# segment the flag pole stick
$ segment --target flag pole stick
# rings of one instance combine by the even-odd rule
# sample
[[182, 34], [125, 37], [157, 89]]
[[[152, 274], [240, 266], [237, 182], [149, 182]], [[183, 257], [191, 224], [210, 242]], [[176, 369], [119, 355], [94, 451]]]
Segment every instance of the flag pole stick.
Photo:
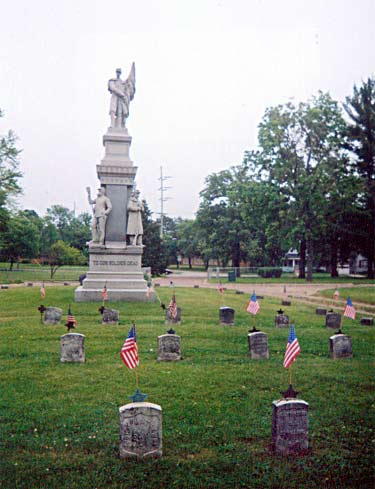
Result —
[[292, 365], [294, 364], [291, 364], [289, 370], [289, 382], [291, 386], [292, 384]]
[[138, 374], [138, 366], [135, 367], [136, 381], [136, 389], [140, 388], [139, 387]]

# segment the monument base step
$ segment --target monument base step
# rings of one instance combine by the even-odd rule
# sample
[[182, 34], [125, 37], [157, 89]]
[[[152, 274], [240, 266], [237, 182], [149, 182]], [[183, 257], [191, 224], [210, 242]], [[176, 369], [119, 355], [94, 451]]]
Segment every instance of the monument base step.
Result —
[[[131, 290], [121, 289], [111, 289], [107, 288], [107, 302], [129, 302], [133, 301], [142, 302], [152, 302], [156, 300], [156, 296], [154, 293], [150, 293], [150, 297], [147, 297], [147, 289], [135, 289]], [[85, 289], [81, 286], [75, 290], [74, 298], [75, 302], [102, 302], [102, 289]]]

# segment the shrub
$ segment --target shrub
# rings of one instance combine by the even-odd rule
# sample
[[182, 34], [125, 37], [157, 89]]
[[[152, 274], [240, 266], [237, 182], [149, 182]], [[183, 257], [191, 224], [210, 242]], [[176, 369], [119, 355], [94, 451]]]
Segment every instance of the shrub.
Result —
[[274, 268], [268, 267], [263, 267], [258, 269], [258, 275], [264, 278], [277, 278], [281, 277], [282, 273], [282, 269], [281, 268], [273, 267]]

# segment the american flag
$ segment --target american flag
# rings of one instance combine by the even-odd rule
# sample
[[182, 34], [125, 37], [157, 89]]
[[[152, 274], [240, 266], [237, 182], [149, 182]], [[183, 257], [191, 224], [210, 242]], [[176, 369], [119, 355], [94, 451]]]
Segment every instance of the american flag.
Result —
[[175, 295], [175, 293], [173, 293], [173, 295], [169, 305], [169, 314], [172, 319], [176, 319], [177, 315], [177, 305]]
[[352, 301], [350, 297], [348, 297], [346, 307], [344, 312], [344, 316], [350, 318], [354, 320], [356, 316], [356, 312], [354, 306], [353, 307]]
[[131, 369], [135, 368], [139, 365], [138, 348], [136, 340], [135, 324], [133, 324], [123, 345], [120, 354], [120, 356], [127, 367]]
[[46, 293], [44, 283], [43, 283], [40, 289], [40, 294], [42, 301], [45, 297]]
[[336, 287], [333, 297], [335, 300], [339, 299], [340, 296], [338, 288]]
[[300, 347], [295, 332], [294, 325], [290, 325], [290, 332], [287, 345], [286, 350], [284, 357], [283, 365], [286, 369], [287, 368], [292, 364], [300, 352]]
[[107, 288], [106, 284], [105, 284], [102, 290], [102, 300], [104, 301], [108, 300], [108, 297]]
[[67, 323], [77, 324], [77, 322], [74, 315], [73, 314], [69, 305], [67, 320]]
[[255, 292], [254, 291], [250, 299], [247, 307], [246, 310], [248, 312], [251, 314], [255, 315], [259, 312], [260, 308], [259, 304], [257, 300]]
[[217, 289], [220, 294], [223, 294], [224, 292], [224, 288], [221, 282], [218, 284], [218, 288]]

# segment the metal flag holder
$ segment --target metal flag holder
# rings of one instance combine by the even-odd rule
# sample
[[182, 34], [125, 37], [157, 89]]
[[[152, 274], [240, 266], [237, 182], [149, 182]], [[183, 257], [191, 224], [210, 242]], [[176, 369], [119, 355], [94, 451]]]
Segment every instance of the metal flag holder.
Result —
[[[133, 402], [144, 402], [146, 398], [147, 400], [148, 394], [142, 393], [140, 389], [139, 388], [138, 365], [135, 366], [135, 367], [136, 389], [133, 395], [127, 397]], [[132, 320], [132, 326], [134, 329], [134, 333], [135, 331], [135, 322], [136, 321]]]

